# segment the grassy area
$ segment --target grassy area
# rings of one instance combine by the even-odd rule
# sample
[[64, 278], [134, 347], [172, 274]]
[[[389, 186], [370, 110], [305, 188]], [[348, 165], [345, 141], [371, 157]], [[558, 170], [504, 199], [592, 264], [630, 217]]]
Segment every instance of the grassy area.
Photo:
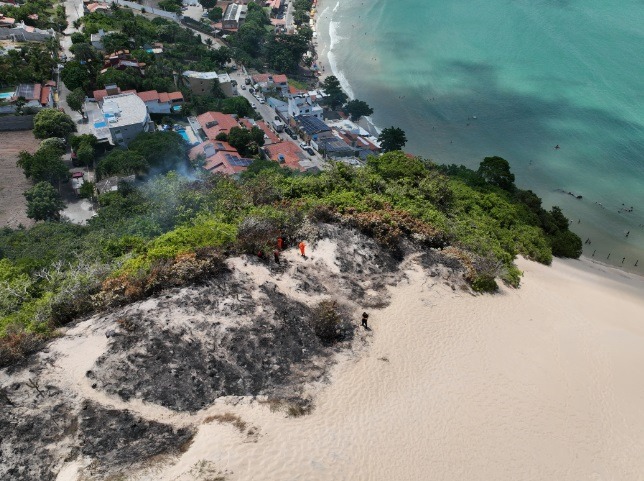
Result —
[[[394, 253], [409, 241], [421, 249], [438, 247], [458, 259], [466, 269], [468, 281], [475, 290], [495, 291], [497, 279], [517, 287], [521, 275], [513, 261], [517, 254], [549, 264], [553, 253], [571, 257], [579, 256], [581, 241], [567, 229], [568, 221], [557, 209], [547, 213], [534, 194], [509, 186], [504, 190], [490, 183], [472, 170], [443, 168], [397, 151], [369, 159], [365, 168], [355, 168], [339, 163], [319, 175], [294, 174], [270, 162], [260, 163], [239, 181], [213, 175], [195, 183], [173, 173], [155, 178], [140, 187], [128, 187], [100, 196], [101, 211], [84, 227], [52, 222], [41, 223], [29, 230], [0, 231], [0, 336], [23, 331], [49, 336], [57, 326], [94, 309], [147, 296], [163, 287], [188, 282], [218, 267], [222, 253], [253, 253], [271, 246], [278, 234], [295, 241], [305, 220], [342, 223], [354, 227]], [[0, 362], [7, 357], [0, 348]]]
[[289, 78], [288, 82], [290, 86], [300, 90], [309, 90], [309, 88], [308, 83], [297, 80]]

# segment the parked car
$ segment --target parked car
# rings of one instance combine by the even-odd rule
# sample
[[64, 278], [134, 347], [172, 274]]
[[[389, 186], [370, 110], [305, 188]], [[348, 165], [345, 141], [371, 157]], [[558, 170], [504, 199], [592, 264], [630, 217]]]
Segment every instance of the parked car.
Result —
[[260, 104], [264, 104], [266, 103], [264, 99], [262, 98], [259, 99]]
[[313, 156], [315, 155], [315, 151], [310, 147], [307, 146], [304, 150], [310, 155]]
[[251, 85], [251, 79], [247, 77], [244, 81], [246, 85]]
[[309, 146], [304, 142], [300, 142], [299, 144], [300, 148], [305, 149]]
[[254, 103], [251, 103], [251, 107], [254, 109], [258, 108], [256, 107], [258, 106]]
[[251, 87], [249, 87], [248, 91], [252, 94], [256, 93], [255, 92], [255, 89]]
[[242, 84], [240, 87], [242, 90], [246, 90], [246, 86]]

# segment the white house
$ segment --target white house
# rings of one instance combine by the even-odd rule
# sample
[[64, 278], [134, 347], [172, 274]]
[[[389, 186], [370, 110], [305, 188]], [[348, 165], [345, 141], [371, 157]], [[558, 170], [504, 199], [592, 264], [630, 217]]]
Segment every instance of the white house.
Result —
[[154, 129], [154, 124], [151, 120], [145, 103], [140, 99], [136, 93], [123, 93], [125, 94], [111, 95], [104, 98], [99, 116], [94, 119], [94, 130], [97, 138], [109, 140], [112, 144], [120, 146], [127, 146], [139, 133], [153, 131]]
[[323, 117], [323, 110], [317, 102], [313, 101], [309, 95], [302, 95], [294, 97], [288, 99], [288, 113], [289, 117], [296, 117], [300, 116], [304, 117], [311, 116], [315, 117], [321, 120]]

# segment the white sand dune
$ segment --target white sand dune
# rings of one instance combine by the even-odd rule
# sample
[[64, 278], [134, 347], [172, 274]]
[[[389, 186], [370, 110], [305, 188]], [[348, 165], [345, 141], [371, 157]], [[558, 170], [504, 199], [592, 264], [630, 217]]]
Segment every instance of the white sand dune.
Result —
[[258, 430], [259, 435], [250, 440], [229, 424], [204, 424], [192, 446], [177, 462], [166, 468], [142, 475], [136, 479], [179, 480], [202, 479], [204, 466], [235, 480], [482, 480], [644, 480], [644, 328], [644, 280], [588, 263], [556, 260], [552, 268], [520, 260], [525, 276], [520, 290], [503, 289], [499, 295], [475, 297], [449, 288], [413, 269], [408, 280], [392, 290], [391, 307], [371, 313], [370, 345], [353, 359], [338, 364], [330, 385], [318, 388], [313, 414], [298, 418], [288, 418], [254, 402], [228, 408]]

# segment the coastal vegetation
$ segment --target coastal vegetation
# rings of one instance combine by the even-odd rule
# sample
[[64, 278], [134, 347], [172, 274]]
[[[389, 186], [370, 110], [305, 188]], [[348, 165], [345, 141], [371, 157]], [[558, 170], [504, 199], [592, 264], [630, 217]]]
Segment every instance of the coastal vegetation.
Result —
[[[521, 274], [512, 262], [518, 254], [548, 264], [554, 255], [579, 256], [581, 241], [568, 230], [568, 221], [557, 207], [547, 212], [535, 194], [498, 181], [509, 177], [503, 162], [485, 159], [478, 172], [458, 166], [443, 166], [397, 151], [369, 158], [365, 167], [356, 168], [342, 163], [333, 163], [329, 169], [316, 175], [297, 173], [258, 159], [239, 180], [217, 175], [180, 175], [170, 170], [187, 171], [185, 145], [174, 132], [142, 133], [126, 151], [115, 151], [100, 161], [97, 171], [101, 177], [118, 173], [149, 174], [136, 184], [120, 184], [119, 190], [99, 196], [100, 211], [85, 227], [57, 221], [51, 212], [38, 216], [51, 219], [36, 224], [32, 229], [0, 230], [0, 336], [0, 363], [7, 364], [38, 345], [60, 326], [81, 315], [118, 303], [145, 297], [167, 286], [190, 282], [219, 267], [222, 257], [270, 248], [276, 236], [281, 234], [291, 243], [298, 241], [300, 229], [307, 222], [335, 223], [359, 230], [399, 258], [408, 244], [420, 249], [440, 249], [464, 265], [467, 279], [474, 290], [494, 291], [497, 279], [517, 287]], [[82, 138], [71, 142], [91, 145], [91, 139]], [[321, 319], [334, 319], [328, 312]], [[40, 148], [56, 149], [52, 144]]]

